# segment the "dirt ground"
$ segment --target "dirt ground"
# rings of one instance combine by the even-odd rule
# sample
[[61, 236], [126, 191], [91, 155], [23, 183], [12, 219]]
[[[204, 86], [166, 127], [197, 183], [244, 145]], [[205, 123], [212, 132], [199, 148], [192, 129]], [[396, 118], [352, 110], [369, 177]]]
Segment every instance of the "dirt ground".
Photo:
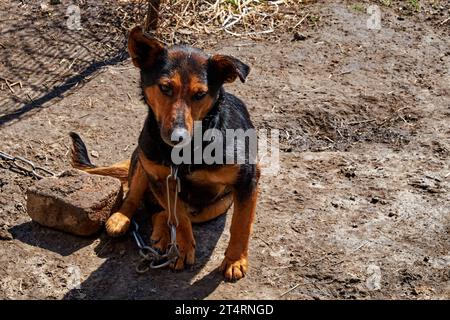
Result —
[[[34, 182], [31, 178], [9, 171], [6, 162], [0, 162], [0, 299], [375, 299], [450, 299], [450, 21], [450, 5], [446, 1], [424, 5], [419, 12], [405, 5], [380, 6], [382, 13], [382, 30], [367, 30], [366, 6], [372, 2], [328, 1], [308, 4], [305, 8], [309, 14], [308, 22], [297, 29], [306, 37], [293, 37], [294, 31], [275, 41], [227, 38], [216, 42], [211, 35], [205, 37], [212, 40], [206, 51], [231, 54], [250, 64], [252, 70], [247, 82], [226, 87], [245, 101], [258, 128], [275, 128], [281, 131], [280, 172], [275, 176], [262, 176], [261, 191], [250, 249], [250, 270], [246, 278], [236, 283], [225, 283], [217, 270], [229, 238], [230, 214], [194, 228], [197, 241], [197, 261], [193, 270], [179, 273], [159, 269], [139, 276], [134, 269], [139, 259], [136, 247], [130, 236], [112, 240], [103, 233], [91, 239], [80, 238], [44, 228], [32, 222], [26, 212], [25, 190]], [[146, 113], [146, 107], [140, 97], [137, 71], [126, 58], [102, 68], [81, 85], [74, 87], [62, 97], [42, 102], [42, 107], [32, 106], [12, 115], [9, 102], [0, 108], [8, 116], [2, 118], [0, 151], [23, 156], [58, 172], [68, 168], [69, 131], [79, 131], [90, 149], [99, 153], [93, 160], [98, 164], [107, 164], [130, 157]], [[10, 98], [11, 92], [6, 88], [0, 92], [0, 102]], [[144, 212], [140, 220], [147, 234], [150, 228]], [[79, 270], [81, 288], [71, 288]], [[9, 60], [4, 50], [1, 60]]]

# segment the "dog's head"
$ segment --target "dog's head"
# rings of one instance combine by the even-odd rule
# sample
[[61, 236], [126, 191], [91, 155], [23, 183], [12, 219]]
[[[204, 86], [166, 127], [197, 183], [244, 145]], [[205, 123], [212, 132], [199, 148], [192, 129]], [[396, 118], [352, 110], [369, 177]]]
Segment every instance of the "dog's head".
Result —
[[143, 33], [141, 27], [134, 27], [129, 34], [128, 49], [134, 65], [141, 70], [144, 99], [152, 110], [159, 125], [162, 139], [168, 144], [172, 146], [185, 142], [189, 142], [193, 132], [194, 121], [201, 121], [212, 107], [218, 96], [219, 91], [223, 84], [232, 82], [239, 78], [243, 83], [251, 69], [245, 64], [233, 57], [225, 55], [214, 55], [210, 56], [198, 49], [186, 46], [177, 46], [167, 47], [155, 39], [146, 37]]

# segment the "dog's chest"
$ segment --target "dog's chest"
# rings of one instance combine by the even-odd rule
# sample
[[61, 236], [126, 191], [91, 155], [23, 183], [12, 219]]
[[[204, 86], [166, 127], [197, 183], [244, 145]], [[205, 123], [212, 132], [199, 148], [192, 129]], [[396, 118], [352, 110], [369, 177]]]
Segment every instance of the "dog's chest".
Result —
[[226, 186], [222, 185], [215, 184], [209, 183], [206, 180], [205, 183], [200, 183], [192, 181], [189, 176], [180, 178], [180, 184], [181, 186], [179, 195], [181, 199], [195, 209], [200, 209], [213, 203], [224, 194], [227, 190]]

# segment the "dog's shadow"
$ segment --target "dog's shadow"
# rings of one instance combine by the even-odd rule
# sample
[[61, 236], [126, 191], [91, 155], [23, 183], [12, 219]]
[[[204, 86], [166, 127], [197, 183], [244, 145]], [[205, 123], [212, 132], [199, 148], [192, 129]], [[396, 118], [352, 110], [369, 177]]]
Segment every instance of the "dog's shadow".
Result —
[[[199, 273], [209, 260], [224, 229], [226, 218], [223, 214], [216, 219], [200, 225], [193, 225], [194, 233], [197, 245], [196, 252], [196, 262], [191, 270], [180, 272], [173, 272], [167, 268], [150, 270], [144, 274], [140, 274], [136, 271], [136, 267], [141, 260], [136, 243], [130, 234], [121, 238], [115, 239], [109, 237], [103, 232], [99, 237], [100, 241], [95, 247], [94, 251], [99, 258], [105, 258], [105, 262], [77, 287], [66, 293], [63, 299], [203, 299], [213, 292], [223, 280], [223, 276], [216, 269], [200, 278]], [[33, 222], [29, 222], [9, 229], [14, 238], [31, 245], [36, 246], [67, 256], [86, 246], [92, 245], [97, 238], [88, 239], [80, 238], [42, 227]], [[147, 241], [149, 237], [150, 226], [149, 215], [138, 212], [137, 219], [143, 239]], [[83, 263], [90, 264], [83, 257], [73, 260], [83, 275], [83, 268], [89, 267]]]

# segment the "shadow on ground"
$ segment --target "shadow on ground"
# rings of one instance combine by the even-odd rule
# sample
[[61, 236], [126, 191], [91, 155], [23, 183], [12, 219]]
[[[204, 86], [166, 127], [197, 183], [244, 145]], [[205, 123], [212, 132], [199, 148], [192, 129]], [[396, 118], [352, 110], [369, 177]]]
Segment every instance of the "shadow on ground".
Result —
[[[126, 36], [129, 25], [140, 21], [141, 2], [123, 2], [115, 0], [98, 1], [88, 0], [79, 4], [80, 16], [80, 25], [73, 23], [74, 10], [66, 3], [42, 6], [40, 2], [9, 1], [0, 3], [0, 126], [13, 120], [21, 118], [31, 110], [47, 106], [57, 98], [62, 98], [80, 88], [102, 67], [119, 63], [128, 57], [126, 50]], [[130, 18], [124, 20], [124, 14]]]
[[[215, 220], [201, 225], [194, 226], [194, 234], [197, 242], [196, 263], [192, 269], [181, 272], [174, 272], [166, 268], [162, 269], [151, 270], [143, 274], [138, 274], [135, 269], [140, 260], [136, 245], [131, 237], [120, 239], [112, 239], [104, 235], [96, 249], [96, 255], [106, 258], [105, 262], [85, 280], [81, 284], [80, 289], [73, 289], [65, 295], [64, 299], [202, 299], [206, 297], [216, 289], [223, 279], [217, 269], [199, 279], [199, 274], [210, 258], [225, 226], [225, 215]], [[140, 221], [143, 230], [149, 230], [149, 221]], [[150, 232], [142, 234], [144, 239], [149, 239]]]
[[[130, 234], [123, 238], [113, 239], [103, 233], [99, 236], [100, 241], [94, 250], [97, 256], [106, 260], [99, 268], [90, 274], [86, 280], [82, 282], [79, 289], [73, 289], [66, 294], [63, 299], [203, 299], [213, 292], [223, 280], [223, 276], [216, 269], [202, 277], [198, 275], [209, 260], [224, 229], [226, 219], [225, 215], [210, 222], [194, 226], [194, 232], [197, 244], [196, 263], [192, 269], [181, 272], [174, 272], [166, 268], [148, 271], [144, 274], [138, 274], [135, 269], [140, 260], [137, 247]], [[82, 248], [92, 244], [97, 238], [85, 239], [42, 227], [33, 222], [28, 222], [9, 229], [14, 238], [27, 244], [55, 252], [63, 256], [69, 256]], [[144, 239], [149, 239], [150, 230], [148, 217], [144, 218], [141, 212], [138, 219], [143, 231], [142, 235]], [[82, 260], [79, 267], [82, 268]]]

